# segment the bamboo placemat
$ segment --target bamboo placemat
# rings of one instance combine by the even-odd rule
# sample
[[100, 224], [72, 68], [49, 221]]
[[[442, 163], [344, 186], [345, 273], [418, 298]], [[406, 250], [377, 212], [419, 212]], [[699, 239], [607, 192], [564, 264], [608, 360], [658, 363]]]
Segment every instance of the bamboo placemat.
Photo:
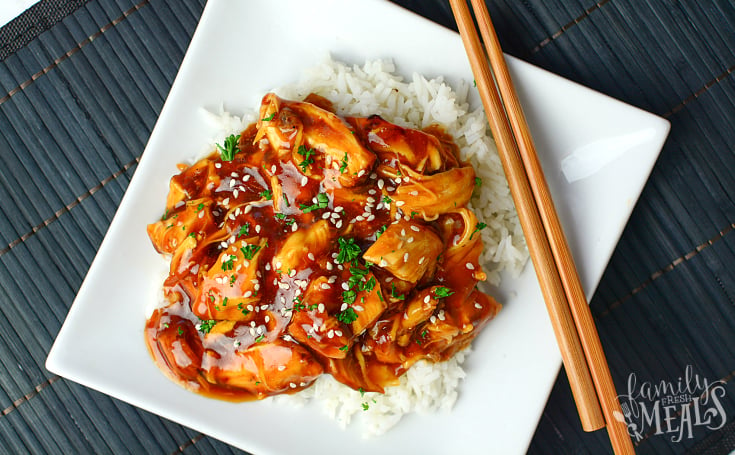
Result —
[[[242, 453], [220, 442], [48, 373], [42, 365], [133, 173], [195, 28], [206, 0], [44, 0], [0, 30], [0, 453]], [[669, 119], [672, 132], [591, 303], [618, 392], [625, 390], [631, 373], [641, 382], [675, 382], [688, 370], [711, 382], [721, 381], [723, 428], [711, 429], [697, 425], [679, 441], [649, 425], [635, 443], [639, 454], [721, 454], [735, 450], [735, 194], [735, 3], [726, 1], [595, 0], [495, 0], [487, 2], [506, 52], [606, 94]], [[528, 453], [610, 453], [605, 432], [582, 433], [566, 379], [561, 371]], [[450, 28], [455, 28], [449, 5], [443, 0], [398, 0], [400, 4]], [[677, 425], [692, 405], [671, 419]]]

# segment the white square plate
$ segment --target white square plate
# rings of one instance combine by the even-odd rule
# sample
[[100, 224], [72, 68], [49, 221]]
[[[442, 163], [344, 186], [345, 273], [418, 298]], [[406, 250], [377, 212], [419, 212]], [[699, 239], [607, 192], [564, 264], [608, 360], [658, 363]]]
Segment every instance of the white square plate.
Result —
[[[269, 401], [237, 404], [204, 398], [187, 391], [165, 378], [152, 361], [144, 344], [145, 308], [158, 296], [164, 269], [147, 236], [145, 226], [160, 217], [175, 164], [198, 154], [213, 135], [200, 113], [202, 106], [213, 110], [223, 101], [228, 110], [235, 113], [257, 107], [262, 96], [271, 89], [296, 81], [303, 69], [321, 62], [328, 51], [337, 60], [361, 64], [367, 59], [390, 58], [406, 78], [416, 71], [432, 78], [442, 74], [449, 83], [473, 79], [461, 40], [455, 33], [385, 1], [297, 0], [260, 1], [218, 0], [209, 2], [136, 172], [48, 358], [48, 370], [256, 454], [325, 453], [380, 454], [397, 453], [525, 453], [560, 366], [561, 361], [533, 268], [529, 265], [518, 280], [505, 280], [496, 295], [506, 306], [478, 338], [465, 366], [468, 375], [461, 385], [459, 401], [450, 413], [408, 416], [386, 436], [364, 440], [356, 429], [341, 430], [314, 406], [296, 409]], [[669, 122], [511, 58], [509, 62], [551, 189], [588, 295], [592, 295], [669, 131]], [[432, 432], [441, 432], [441, 438], [430, 438]]]

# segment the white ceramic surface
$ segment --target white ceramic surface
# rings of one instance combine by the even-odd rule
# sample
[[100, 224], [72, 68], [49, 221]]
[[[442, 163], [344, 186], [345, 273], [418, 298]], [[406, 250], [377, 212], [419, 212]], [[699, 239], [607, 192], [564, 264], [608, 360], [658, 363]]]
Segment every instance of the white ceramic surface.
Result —
[[[270, 402], [232, 404], [204, 398], [182, 389], [164, 377], [149, 357], [143, 339], [146, 306], [157, 297], [165, 267], [148, 240], [144, 226], [160, 217], [175, 164], [200, 152], [212, 135], [200, 112], [202, 106], [213, 109], [222, 102], [234, 113], [257, 106], [264, 92], [297, 79], [301, 70], [319, 63], [328, 51], [334, 58], [357, 64], [373, 58], [392, 58], [405, 77], [416, 71], [429, 76], [443, 75], [450, 82], [473, 79], [459, 35], [383, 0], [343, 1], [339, 0], [281, 1], [210, 0], [134, 177], [46, 362], [50, 371], [260, 455], [330, 453], [374, 454], [525, 453], [560, 367], [560, 357], [533, 269], [530, 264], [519, 279], [506, 279], [496, 293], [506, 307], [478, 338], [465, 365], [468, 375], [461, 385], [459, 401], [450, 413], [409, 416], [383, 437], [363, 440], [356, 429], [341, 430], [313, 405], [298, 409]], [[510, 65], [548, 180], [588, 295], [592, 295], [669, 131], [669, 122], [511, 58]]]

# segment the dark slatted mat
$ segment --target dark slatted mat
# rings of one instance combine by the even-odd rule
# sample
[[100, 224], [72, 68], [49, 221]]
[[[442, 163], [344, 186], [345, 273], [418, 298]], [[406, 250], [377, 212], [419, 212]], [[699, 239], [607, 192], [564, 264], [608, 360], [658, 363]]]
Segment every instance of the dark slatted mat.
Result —
[[[220, 442], [50, 374], [42, 365], [130, 180], [198, 21], [206, 0], [59, 0], [40, 2], [0, 31], [0, 453], [239, 453]], [[625, 391], [631, 373], [641, 382], [676, 382], [687, 369], [711, 382], [719, 381], [726, 394], [720, 399], [725, 426], [714, 430], [697, 425], [679, 441], [644, 427], [636, 446], [639, 454], [723, 454], [735, 450], [735, 192], [735, 4], [731, 1], [596, 0], [488, 0], [505, 51], [570, 79], [667, 118], [672, 124], [671, 134], [591, 303], [618, 390]], [[605, 432], [582, 433], [563, 370], [554, 387], [528, 453], [611, 453]], [[446, 0], [396, 0], [400, 4], [451, 29], [455, 26]]]

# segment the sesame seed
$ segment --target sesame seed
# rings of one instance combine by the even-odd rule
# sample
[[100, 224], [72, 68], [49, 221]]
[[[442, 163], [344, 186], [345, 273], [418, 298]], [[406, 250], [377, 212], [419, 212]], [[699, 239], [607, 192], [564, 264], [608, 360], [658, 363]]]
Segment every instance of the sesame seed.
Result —
[[436, 316], [432, 315], [429, 319], [432, 324], [436, 322]]
[[277, 166], [273, 165], [271, 167], [271, 173], [274, 174], [276, 173], [276, 167]]
[[247, 311], [254, 311], [254, 306], [250, 304], [245, 307], [249, 310]]
[[374, 189], [370, 189], [368, 192], [368, 194], [373, 195], [377, 193], [378, 192]]
[[323, 303], [319, 303], [317, 309], [318, 312], [323, 313], [325, 310], [325, 305]]
[[410, 254], [406, 252], [405, 254], [404, 252], [403, 258], [404, 262], [408, 262], [409, 255]]
[[296, 232], [298, 229], [298, 225], [295, 223], [293, 223], [291, 228], [292, 232]]
[[309, 252], [307, 255], [308, 258], [313, 261], [315, 260], [315, 255], [314, 257], [313, 253]]
[[411, 236], [407, 239], [407, 243], [413, 243], [414, 239], [414, 238], [415, 237]]
[[410, 227], [413, 231], [418, 232], [420, 232], [420, 228], [419, 227], [415, 225], [411, 225]]
[[331, 286], [329, 284], [325, 283], [321, 283], [320, 287], [325, 290], [331, 289]]
[[403, 181], [402, 180], [401, 177], [397, 177], [395, 180], [396, 183], [399, 184]]
[[368, 196], [366, 200], [370, 203], [374, 203], [375, 201], [374, 197]]
[[282, 262], [281, 261], [277, 261], [275, 264], [276, 269], [280, 269], [282, 265]]
[[339, 220], [335, 225], [335, 227], [339, 229], [340, 228], [341, 228], [343, 224], [342, 220]]
[[332, 329], [330, 329], [327, 334], [327, 337], [331, 339], [332, 338], [334, 337], [334, 330]]
[[359, 171], [357, 175], [359, 177], [361, 177], [367, 172], [363, 169]]
[[410, 182], [409, 181], [409, 176], [404, 176], [403, 178], [403, 182], [406, 183]]
[[279, 371], [284, 371], [286, 368], [286, 366], [284, 365], [279, 365], [278, 368]]
[[248, 175], [245, 175], [244, 179], [243, 177], [243, 182], [247, 182], [250, 178], [252, 176]]
[[326, 219], [330, 217], [330, 212], [326, 212], [322, 214], [322, 219]]
[[262, 310], [267, 310], [269, 305], [267, 304], [263, 304], [265, 305], [261, 305], [260, 308]]
[[239, 194], [239, 190], [238, 189], [234, 189], [236, 190], [233, 190], [233, 197], [236, 198], [237, 198]]
[[387, 191], [391, 192], [395, 191], [395, 187], [389, 186], [385, 189], [387, 189]]
[[215, 167], [219, 169], [220, 167], [221, 169], [221, 163], [215, 163]]
[[235, 211], [235, 216], [239, 216], [241, 213], [241, 208], [239, 207], [237, 207]]
[[384, 267], [388, 265], [387, 261], [386, 261], [383, 259], [382, 258], [379, 264], [379, 266]]
[[255, 228], [256, 233], [260, 233], [261, 229], [261, 226], [260, 225], [256, 225]]
[[243, 294], [244, 299], [245, 298], [248, 298], [252, 296], [252, 291], [248, 291]]
[[396, 202], [396, 206], [399, 207], [403, 206], [405, 203], [405, 201], [400, 200]]
[[326, 265], [326, 269], [330, 271], [333, 270], [333, 266], [331, 262], [327, 262]]
[[296, 275], [296, 271], [295, 269], [291, 269], [290, 273], [289, 271], [289, 276], [292, 277], [294, 277]]
[[252, 326], [249, 330], [249, 331], [251, 335], [251, 336], [255, 337], [256, 335], [255, 329]]
[[341, 286], [343, 290], [349, 290], [349, 285], [345, 282], [343, 282]]
[[418, 196], [419, 192], [415, 190], [413, 192], [412, 190], [409, 194], [412, 196]]
[[290, 289], [290, 285], [287, 283], [282, 282], [278, 282], [279, 289], [280, 288], [285, 290], [289, 290]]
[[340, 212], [343, 211], [343, 207], [342, 206], [338, 206], [334, 208], [335, 213], [336, 212]]
[[405, 229], [401, 229], [401, 236], [405, 236], [406, 234], [406, 233]]
[[328, 279], [328, 283], [332, 284], [333, 283], [337, 280], [337, 276], [335, 275], [331, 275]]
[[244, 214], [248, 214], [252, 209], [252, 205], [248, 205], [244, 208], [243, 212]]
[[385, 279], [386, 283], [389, 283], [393, 281], [393, 277], [388, 277]]
[[374, 220], [375, 219], [375, 215], [371, 214], [366, 220], [366, 221], [370, 222]]
[[234, 179], [230, 179], [229, 183], [229, 187], [232, 188], [236, 185], [236, 181]]
[[348, 307], [349, 306], [345, 303], [342, 303], [341, 308], [340, 306], [340, 310], [341, 312], [346, 310]]
[[308, 178], [306, 176], [302, 176], [301, 181], [301, 186], [304, 187], [308, 182]]
[[370, 178], [370, 179], [374, 179], [373, 180], [377, 178], [377, 174], [375, 173], [371, 173]]
[[296, 384], [292, 382], [292, 383], [289, 384], [291, 388], [296, 388], [297, 386]]
[[361, 215], [359, 215], [354, 219], [357, 221], [362, 221], [366, 218]]
[[467, 264], [466, 262], [466, 268], [469, 270], [474, 270], [474, 268], [475, 268], [473, 264], [468, 262]]
[[229, 198], [230, 197], [226, 198], [222, 201], [223, 205], [229, 205]]
[[382, 190], [384, 186], [384, 181], [381, 179], [379, 179], [377, 183], [378, 187], [378, 188]]
[[341, 330], [335, 330], [335, 335], [340, 336], [344, 335], [343, 334]]
[[198, 215], [199, 218], [203, 218], [204, 214], [204, 211], [200, 211]]
[[259, 335], [263, 334], [264, 330], [263, 326], [258, 326], [256, 329], [256, 331], [258, 334]]
[[419, 259], [419, 262], [418, 260], [419, 265], [423, 264], [426, 258], [427, 257], [423, 256]]
[[431, 296], [427, 294], [424, 299], [423, 302], [425, 303], [429, 303], [431, 298]]

